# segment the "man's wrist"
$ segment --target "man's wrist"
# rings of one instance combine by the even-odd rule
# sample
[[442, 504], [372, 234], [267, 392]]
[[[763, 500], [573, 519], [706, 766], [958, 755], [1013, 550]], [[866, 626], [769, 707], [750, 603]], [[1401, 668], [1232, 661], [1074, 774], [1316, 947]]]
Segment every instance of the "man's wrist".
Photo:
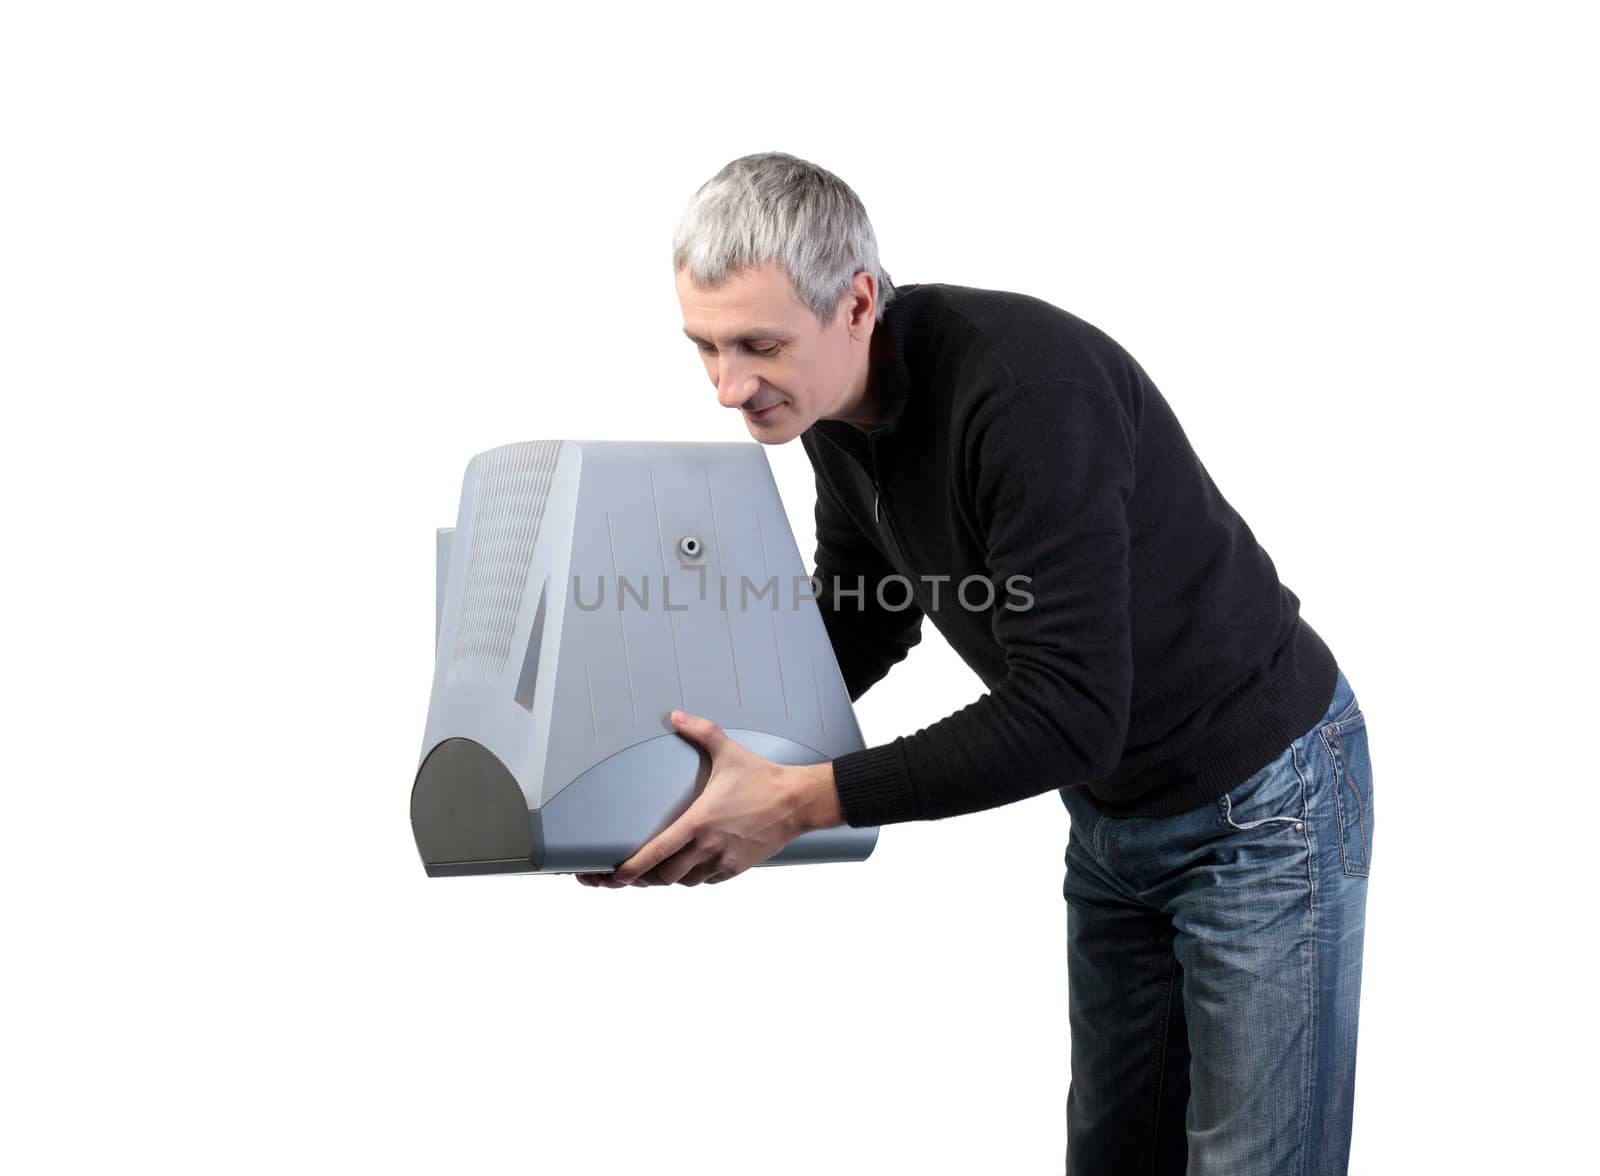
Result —
[[838, 826], [844, 823], [831, 760], [822, 763], [799, 766], [795, 770], [794, 808], [801, 833]]

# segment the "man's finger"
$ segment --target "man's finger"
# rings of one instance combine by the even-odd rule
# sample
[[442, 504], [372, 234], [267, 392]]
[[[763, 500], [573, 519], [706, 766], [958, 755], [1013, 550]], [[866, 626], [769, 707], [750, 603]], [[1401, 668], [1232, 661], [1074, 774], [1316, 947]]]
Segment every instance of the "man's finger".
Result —
[[715, 758], [729, 739], [721, 727], [711, 719], [681, 711], [673, 711], [670, 717], [679, 732], [691, 738]]
[[697, 885], [722, 871], [720, 863], [714, 860], [707, 860], [696, 864], [692, 867], [678, 880], [677, 884], [691, 886]]
[[677, 821], [614, 870], [612, 876], [621, 883], [631, 884], [635, 878], [654, 869], [690, 842], [696, 834], [696, 817], [691, 816], [693, 809], [692, 805]]

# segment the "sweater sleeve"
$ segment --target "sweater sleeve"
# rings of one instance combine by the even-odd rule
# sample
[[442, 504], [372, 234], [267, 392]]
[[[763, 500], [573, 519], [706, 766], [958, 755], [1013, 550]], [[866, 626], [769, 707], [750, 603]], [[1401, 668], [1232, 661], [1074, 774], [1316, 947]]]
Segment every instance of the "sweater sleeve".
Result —
[[[913, 734], [836, 758], [832, 765], [845, 822], [855, 827], [940, 818], [995, 807], [1108, 774], [1120, 760], [1127, 732], [1132, 673], [1127, 505], [1134, 485], [1134, 428], [1113, 392], [1072, 380], [1051, 380], [1012, 387], [994, 396], [995, 407], [975, 425], [965, 449], [967, 484], [995, 590], [990, 626], [1004, 654], [1005, 674], [983, 697]], [[940, 607], [962, 607], [954, 600], [940, 600]]]
[[853, 521], [819, 471], [816, 480], [816, 563], [812, 576], [818, 581], [817, 604], [852, 703], [920, 642], [923, 610], [900, 589], [885, 591], [883, 603], [878, 598], [878, 584], [895, 571], [884, 556]]

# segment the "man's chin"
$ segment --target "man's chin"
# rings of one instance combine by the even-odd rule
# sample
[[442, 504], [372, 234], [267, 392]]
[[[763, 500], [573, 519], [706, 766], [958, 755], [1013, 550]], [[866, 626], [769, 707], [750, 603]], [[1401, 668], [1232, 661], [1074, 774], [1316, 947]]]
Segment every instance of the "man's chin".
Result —
[[799, 434], [794, 427], [793, 413], [788, 405], [781, 403], [761, 417], [752, 417], [745, 414], [745, 424], [753, 438], [764, 443], [778, 444], [792, 439]]
[[799, 434], [785, 425], [774, 425], [766, 426], [751, 422], [747, 422], [747, 427], [752, 438], [761, 443], [774, 445], [786, 443]]

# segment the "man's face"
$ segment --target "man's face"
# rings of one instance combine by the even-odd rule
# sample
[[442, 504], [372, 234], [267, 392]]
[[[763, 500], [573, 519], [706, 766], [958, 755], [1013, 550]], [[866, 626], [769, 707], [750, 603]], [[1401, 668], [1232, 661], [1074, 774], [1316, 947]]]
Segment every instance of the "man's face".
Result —
[[846, 415], [860, 396], [866, 378], [867, 348], [875, 318], [870, 279], [858, 273], [856, 286], [844, 296], [831, 324], [825, 329], [798, 298], [786, 273], [774, 264], [736, 274], [715, 290], [696, 285], [681, 268], [676, 277], [685, 333], [697, 347], [722, 406], [739, 409], [753, 438], [765, 444], [779, 444], [793, 439], [821, 418]]

